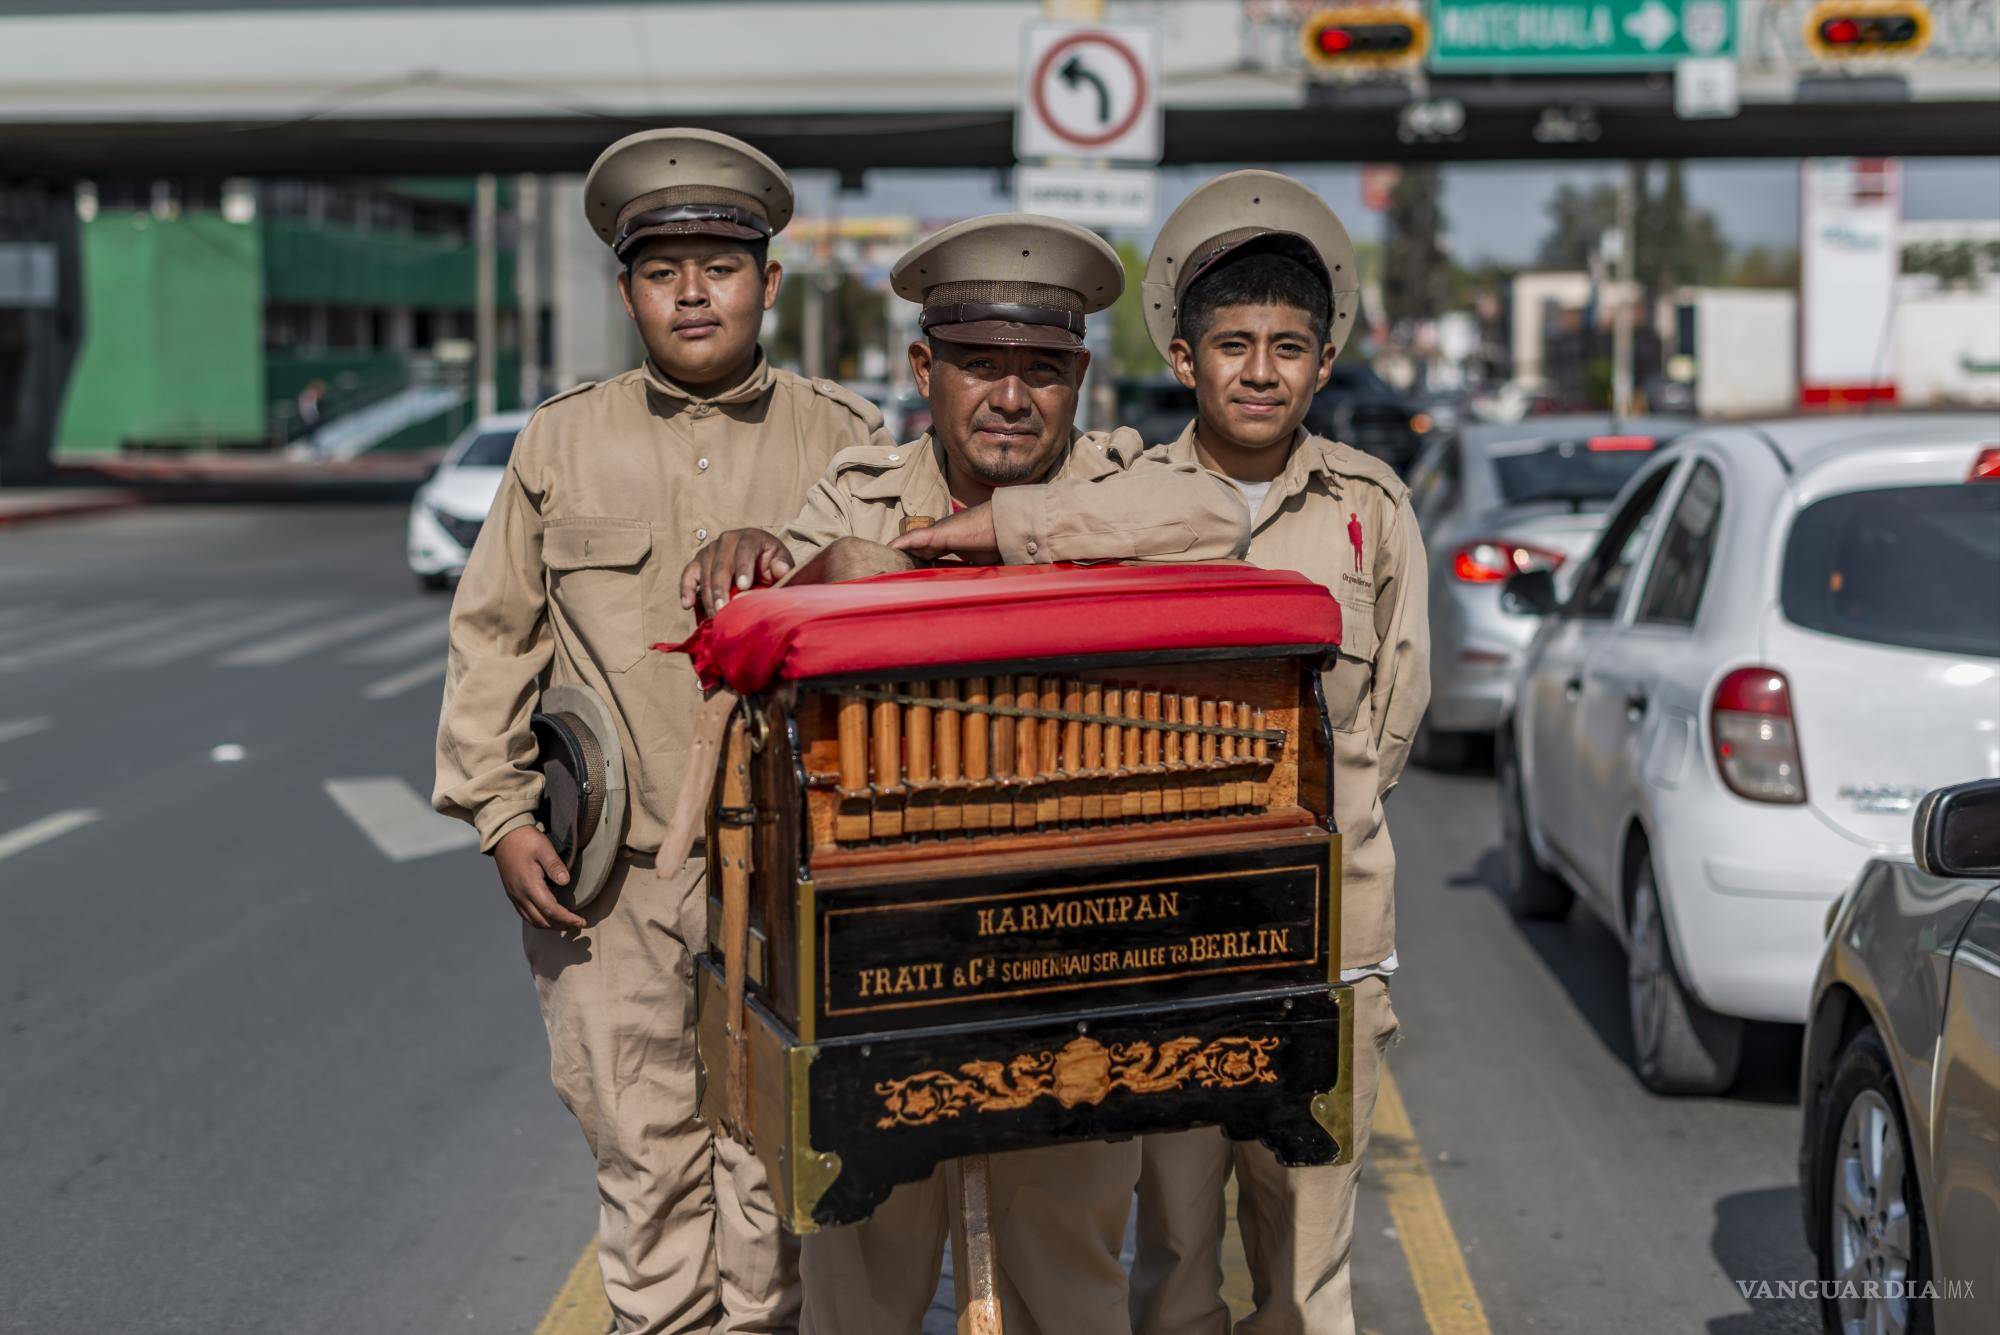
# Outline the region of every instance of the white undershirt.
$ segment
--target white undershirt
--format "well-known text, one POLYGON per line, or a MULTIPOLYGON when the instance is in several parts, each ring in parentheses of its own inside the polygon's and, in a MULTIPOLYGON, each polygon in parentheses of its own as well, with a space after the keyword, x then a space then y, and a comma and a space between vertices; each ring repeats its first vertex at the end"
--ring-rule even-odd
POLYGON ((1253 525, 1257 519, 1262 505, 1273 484, 1270 480, 1259 482, 1249 482, 1233 477, 1229 479, 1245 498, 1253 525))

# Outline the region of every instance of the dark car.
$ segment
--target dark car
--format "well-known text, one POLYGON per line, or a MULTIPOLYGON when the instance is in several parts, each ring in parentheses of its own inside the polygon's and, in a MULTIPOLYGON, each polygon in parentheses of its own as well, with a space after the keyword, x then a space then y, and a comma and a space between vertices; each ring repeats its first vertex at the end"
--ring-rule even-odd
POLYGON ((1828 1332, 1920 1331, 1963 1335, 2000 1329, 2000 1010, 2000 780, 1988 778, 1934 791, 1916 807, 1913 862, 1874 858, 1829 915, 1827 944, 1813 992, 1802 1070, 1801 1192, 1808 1238, 1817 1257, 1822 1317, 1828 1332))
POLYGON ((1196 392, 1173 380, 1163 379, 1125 380, 1118 383, 1118 423, 1136 430, 1148 445, 1176 440, 1197 413, 1196 392))
POLYGON ((1337 362, 1326 386, 1317 393, 1306 419, 1307 428, 1319 435, 1344 443, 1384 461, 1402 475, 1412 466, 1423 443, 1424 414, 1409 398, 1390 387, 1368 366, 1337 362))

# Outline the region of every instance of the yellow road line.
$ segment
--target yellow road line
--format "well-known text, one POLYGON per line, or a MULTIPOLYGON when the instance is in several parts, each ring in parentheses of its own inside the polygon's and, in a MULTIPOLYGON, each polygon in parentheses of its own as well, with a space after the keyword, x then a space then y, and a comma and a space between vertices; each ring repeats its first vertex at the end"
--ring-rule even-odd
POLYGON ((611 1327, 612 1315, 605 1297, 597 1255, 597 1242, 593 1235, 536 1328, 533 1335, 604 1335, 611 1327))
POLYGON ((1368 1161, 1381 1183, 1426 1321, 1433 1335, 1490 1335, 1491 1329, 1396 1083, 1384 1066, 1374 1112, 1368 1161))

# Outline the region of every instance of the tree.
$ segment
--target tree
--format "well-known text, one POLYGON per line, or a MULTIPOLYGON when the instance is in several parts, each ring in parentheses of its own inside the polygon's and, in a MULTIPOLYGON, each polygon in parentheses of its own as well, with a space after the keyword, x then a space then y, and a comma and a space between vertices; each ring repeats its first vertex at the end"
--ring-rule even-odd
POLYGON ((1383 272, 1383 300, 1392 328, 1437 317, 1445 311, 1450 294, 1452 265, 1441 240, 1445 225, 1441 207, 1441 184, 1436 164, 1405 165, 1390 193, 1385 218, 1386 239, 1383 272))
MULTIPOLYGON (((1690 206, 1679 162, 1668 162, 1657 193, 1650 188, 1648 172, 1641 163, 1633 166, 1635 248, 1633 274, 1649 303, 1677 286, 1718 282, 1727 268, 1729 246, 1713 213, 1690 206)), ((1545 268, 1588 269, 1604 232, 1618 225, 1618 186, 1602 182, 1587 188, 1567 184, 1559 188, 1548 209, 1551 227, 1537 251, 1536 262, 1545 268)))

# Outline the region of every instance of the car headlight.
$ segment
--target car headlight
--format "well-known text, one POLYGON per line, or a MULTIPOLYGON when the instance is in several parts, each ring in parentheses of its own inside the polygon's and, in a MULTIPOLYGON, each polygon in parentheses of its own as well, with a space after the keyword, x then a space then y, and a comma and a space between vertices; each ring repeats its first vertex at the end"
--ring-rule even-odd
POLYGON ((435 505, 428 505, 427 509, 432 517, 453 540, 469 551, 474 544, 484 521, 466 519, 451 513, 435 505))

